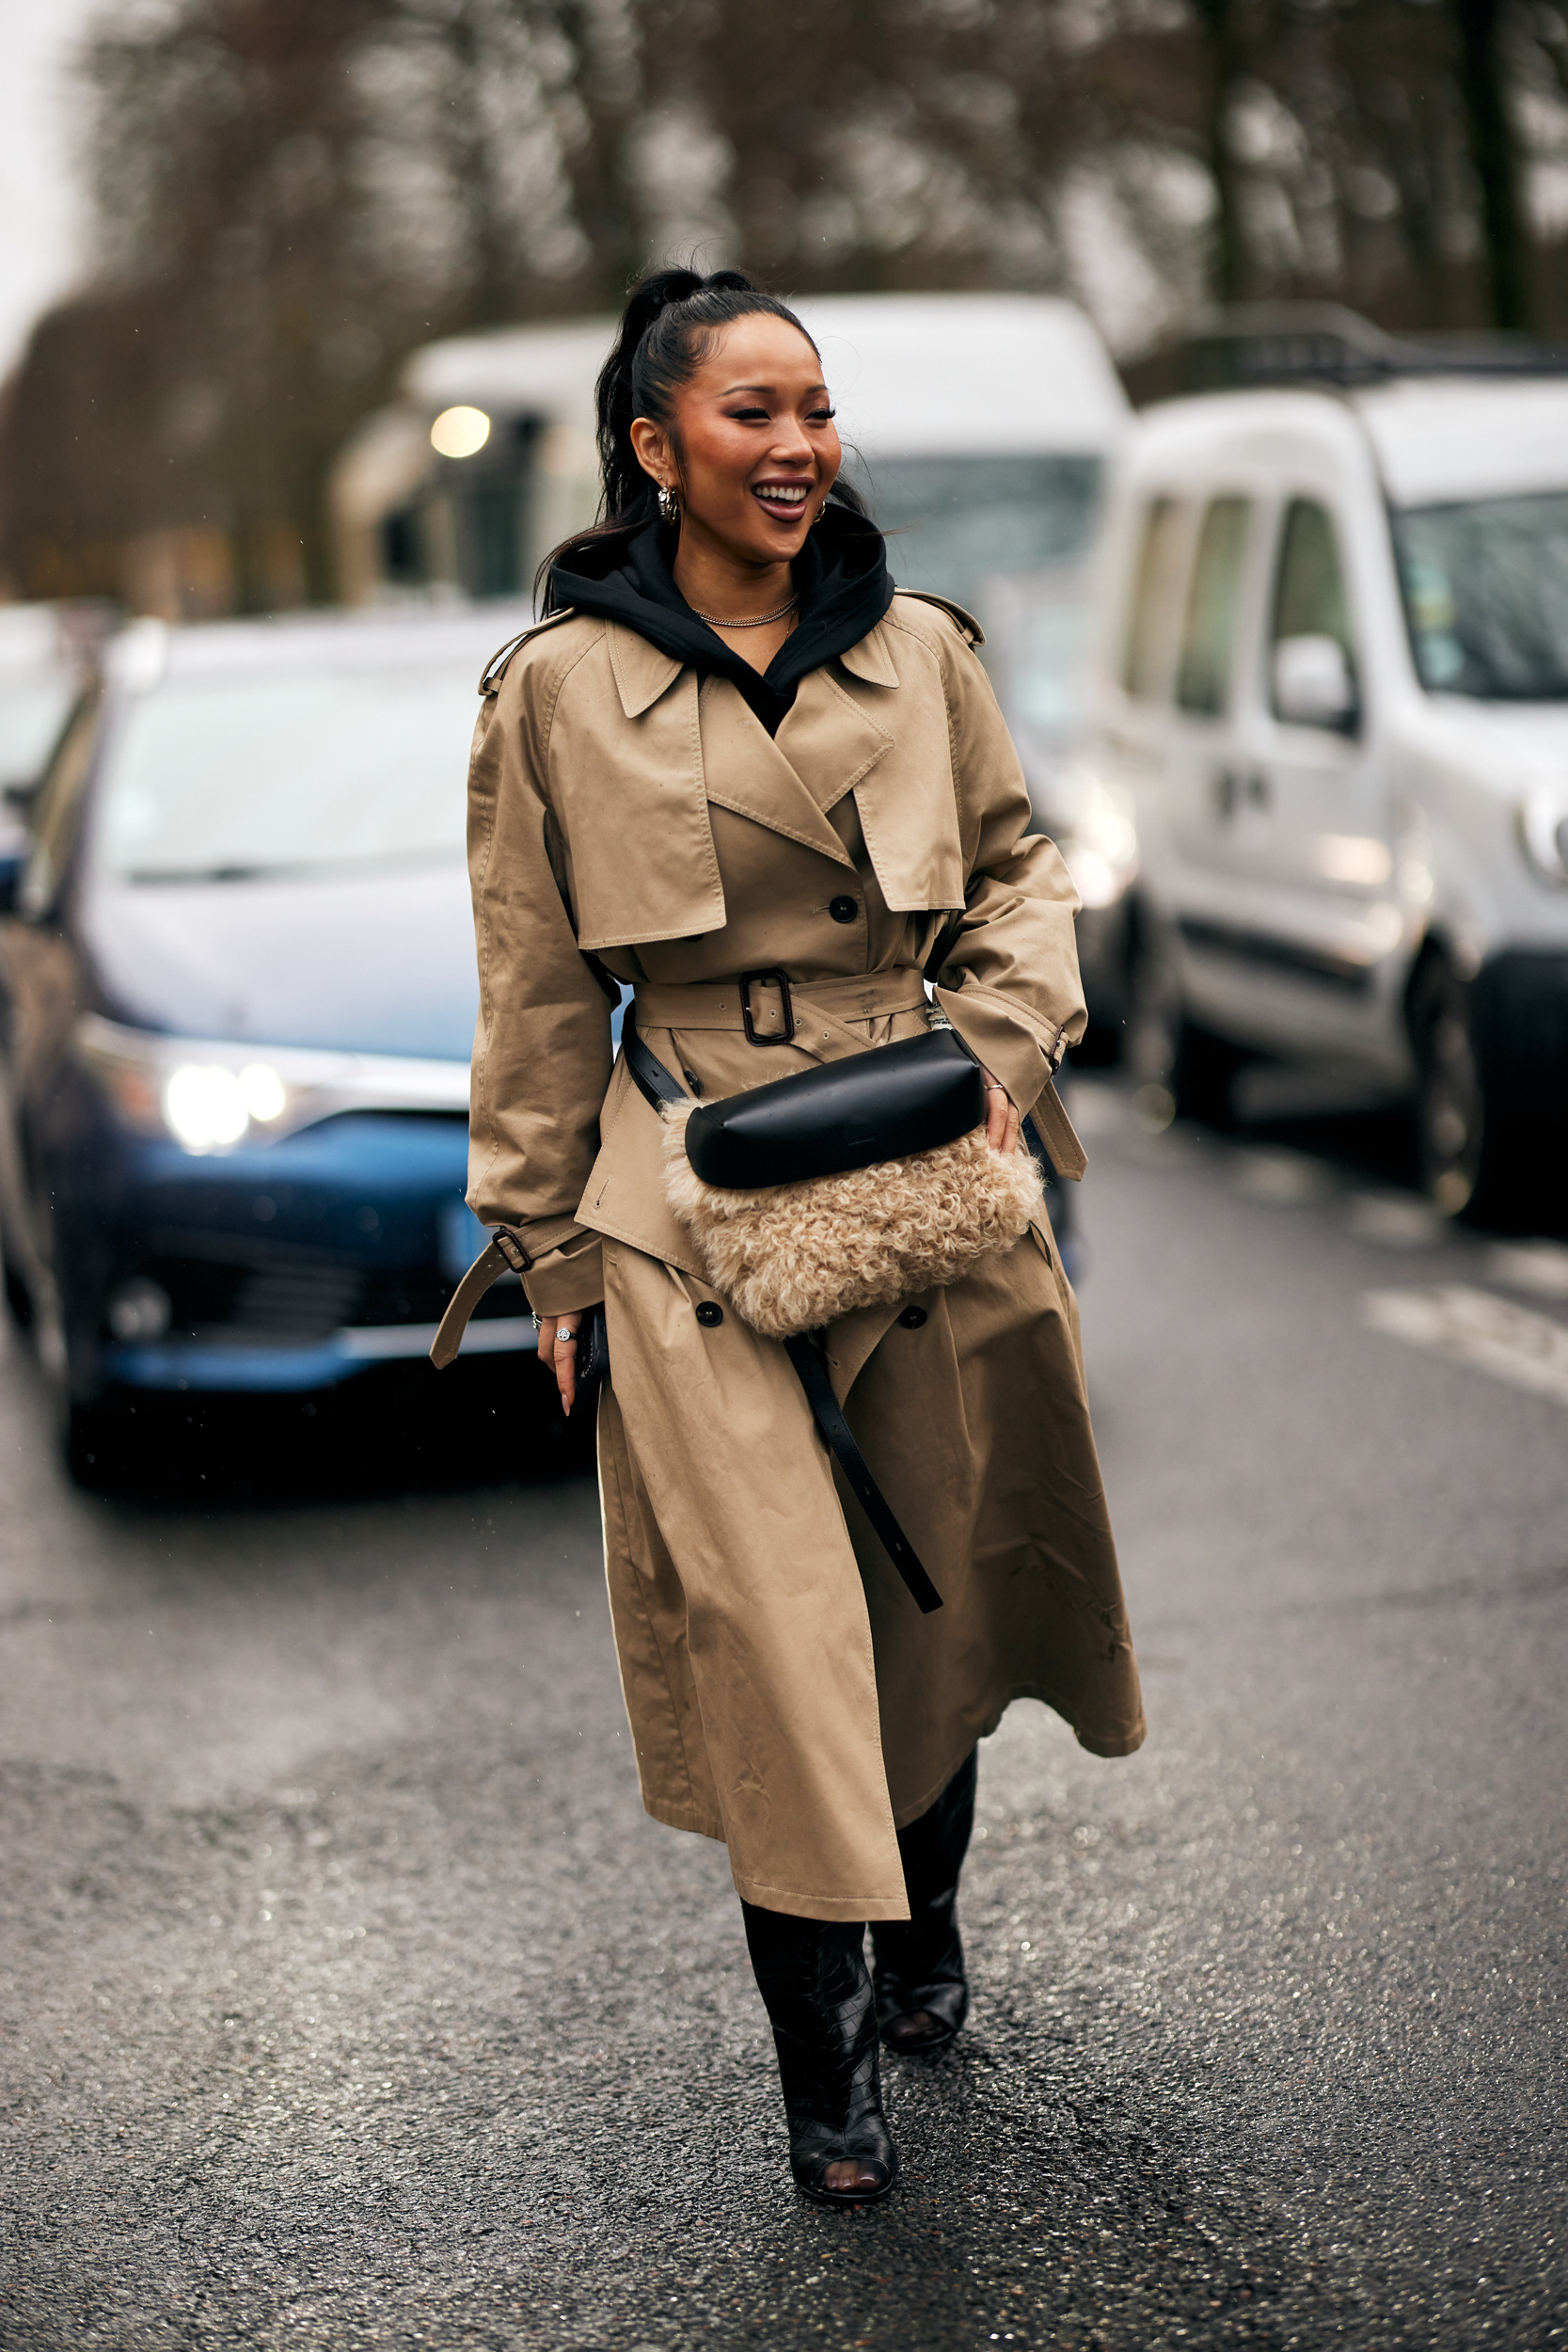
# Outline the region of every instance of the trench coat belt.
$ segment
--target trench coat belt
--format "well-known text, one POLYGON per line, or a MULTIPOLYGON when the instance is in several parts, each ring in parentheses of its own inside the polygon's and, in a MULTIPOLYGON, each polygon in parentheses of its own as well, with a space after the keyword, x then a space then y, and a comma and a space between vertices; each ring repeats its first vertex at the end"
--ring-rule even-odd
POLYGON ((748 1030, 759 1045, 790 1042, 810 1054, 833 1041, 863 1050, 868 1041, 846 1025, 911 1010, 926 1010, 928 1002, 919 966, 897 966, 869 974, 797 981, 772 970, 753 972, 741 981, 675 985, 639 983, 634 995, 638 1029, 748 1030), (793 1035, 786 1010, 793 1012, 793 1035))
MULTIPOLYGON (((915 966, 896 966, 875 973, 788 983, 794 1032, 785 1017, 786 1000, 777 974, 754 972, 746 983, 638 984, 635 993, 635 1023, 640 1033, 649 1029, 744 1030, 748 999, 756 1042, 788 1042, 816 1057, 836 1037, 840 1045, 863 1051, 868 1041, 847 1025, 928 1007, 922 971, 915 966)), ((1025 1115, 1024 1141, 1037 1157, 1046 1154, 1055 1175, 1076 1182, 1085 1174, 1086 1157, 1050 1077, 1039 1097, 1025 1115)), ((1059 1030, 1050 1060, 1053 1072, 1063 1053, 1059 1030)))

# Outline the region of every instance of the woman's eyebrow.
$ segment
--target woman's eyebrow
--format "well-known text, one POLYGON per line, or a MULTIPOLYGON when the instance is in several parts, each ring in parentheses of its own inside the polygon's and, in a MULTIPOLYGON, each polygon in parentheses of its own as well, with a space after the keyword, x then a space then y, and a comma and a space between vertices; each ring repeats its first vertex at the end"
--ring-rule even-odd
MULTIPOLYGON (((742 391, 750 391, 776 395, 777 388, 771 385, 752 384, 740 384, 728 388, 720 397, 724 398, 731 397, 742 391)), ((806 396, 826 391, 826 383, 818 382, 807 389, 806 396)))

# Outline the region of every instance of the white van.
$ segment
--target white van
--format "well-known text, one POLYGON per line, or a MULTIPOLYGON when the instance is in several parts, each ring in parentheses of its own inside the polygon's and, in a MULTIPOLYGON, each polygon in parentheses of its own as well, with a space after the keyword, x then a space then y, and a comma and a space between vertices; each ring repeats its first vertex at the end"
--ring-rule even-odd
MULTIPOLYGON (((1094 1010, 1117 1019, 1097 977, 1120 980, 1119 901, 1131 873, 1127 827, 1107 837, 1081 768, 1064 757, 1083 715, 1078 699, 1088 621, 1087 565, 1100 516, 1107 464, 1129 423, 1128 401, 1098 335, 1084 312, 1066 301, 1033 295, 871 294, 802 298, 798 311, 821 348, 853 479, 891 533, 888 558, 900 584, 935 591, 972 610, 987 633, 985 656, 1026 769, 1039 821, 1063 847, 1085 906, 1079 938, 1094 1010)), ((339 460, 332 482, 341 568, 350 602, 440 589, 474 596, 525 594, 547 548, 593 518, 598 495, 592 396, 616 322, 607 316, 555 326, 503 329, 431 343, 405 363, 401 401, 366 421, 339 460)))
POLYGON ((1126 447, 1108 514, 1093 656, 1091 760, 1103 787, 1137 825, 1137 1010, 1130 1048, 1140 1077, 1197 1116, 1223 1113, 1232 1074, 1249 1054, 1338 1067, 1415 1102, 1427 1186, 1447 1212, 1503 1213, 1542 1172, 1541 1135, 1568 1115, 1568 378, 1428 373, 1362 387, 1222 392, 1165 403, 1141 418, 1126 447))

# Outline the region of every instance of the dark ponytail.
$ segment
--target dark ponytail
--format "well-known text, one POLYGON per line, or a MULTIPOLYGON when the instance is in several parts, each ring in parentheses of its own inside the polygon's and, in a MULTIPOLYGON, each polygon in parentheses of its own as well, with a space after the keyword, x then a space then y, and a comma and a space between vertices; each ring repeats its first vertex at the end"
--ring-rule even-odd
MULTIPOLYGON (((738 270, 721 270, 705 277, 687 267, 653 271, 634 286, 623 311, 617 339, 596 382, 595 397, 601 495, 595 526, 571 535, 546 557, 535 579, 535 596, 542 612, 554 610, 566 599, 557 595, 550 574, 559 561, 571 569, 571 557, 605 537, 641 528, 657 515, 657 489, 636 456, 629 431, 634 419, 644 415, 670 431, 676 394, 705 358, 719 331, 745 315, 763 314, 778 317, 798 329, 816 350, 814 340, 791 310, 738 270)), ((834 487, 833 501, 863 513, 862 501, 847 485, 834 487)))

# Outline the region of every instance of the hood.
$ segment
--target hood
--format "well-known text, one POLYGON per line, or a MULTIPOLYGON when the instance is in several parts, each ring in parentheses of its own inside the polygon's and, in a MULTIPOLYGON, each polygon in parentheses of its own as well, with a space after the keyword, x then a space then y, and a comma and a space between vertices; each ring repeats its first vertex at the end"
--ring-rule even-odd
POLYGON ((676 586, 671 567, 678 543, 676 531, 656 522, 579 544, 551 572, 550 603, 622 622, 680 663, 730 678, 770 735, 775 733, 793 703, 800 678, 860 643, 883 617, 895 595, 881 534, 866 518, 849 508, 829 503, 792 567, 799 605, 798 625, 761 675, 696 615, 676 586))
POLYGON ((1444 771, 1461 770, 1478 786, 1506 799, 1538 783, 1568 784, 1568 702, 1532 703, 1484 701, 1467 696, 1433 694, 1419 698, 1418 715, 1405 739, 1444 771))
POLYGON ((478 1003, 468 879, 463 859, 454 857, 428 867, 301 879, 91 886, 81 913, 83 933, 104 1014, 126 1025, 197 1038, 467 1061, 470 1057, 478 1003))

